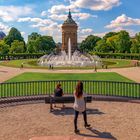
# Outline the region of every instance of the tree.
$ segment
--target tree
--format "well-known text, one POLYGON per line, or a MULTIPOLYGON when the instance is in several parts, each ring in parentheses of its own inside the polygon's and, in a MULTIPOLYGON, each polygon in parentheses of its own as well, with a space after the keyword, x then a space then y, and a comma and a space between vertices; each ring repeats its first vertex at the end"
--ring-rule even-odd
POLYGON ((14 40, 14 42, 12 42, 10 50, 10 53, 24 53, 26 49, 25 48, 24 42, 22 41, 14 40))
POLYGON ((131 42, 130 38, 129 33, 124 30, 123 30, 118 33, 118 37, 115 43, 116 43, 118 52, 121 53, 130 53, 131 42))
POLYGON ((136 40, 132 40, 131 50, 130 48, 131 53, 139 53, 140 51, 140 45, 136 40))
POLYGON ((140 53, 140 33, 137 33, 133 39, 131 39, 132 43, 130 51, 132 52, 130 53, 140 53))
POLYGON ((28 36, 28 42, 33 41, 31 40, 35 40, 40 37, 41 37, 41 35, 35 32, 32 32, 34 33, 30 33, 32 34, 28 36))
POLYGON ((36 41, 37 47, 36 48, 37 52, 48 52, 49 53, 53 51, 56 46, 54 41, 52 37, 48 36, 43 36, 39 37, 36 41))
POLYGON ((118 52, 117 48, 117 44, 116 44, 118 37, 118 35, 113 35, 115 36, 108 37, 106 41, 106 42, 110 48, 110 49, 114 54, 114 52, 118 52))
POLYGON ((32 34, 28 36, 27 51, 30 53, 45 52, 49 53, 54 50, 54 49, 56 46, 54 41, 52 37, 50 36, 41 36, 40 34, 33 32, 32 34))
POLYGON ((8 54, 10 46, 6 44, 5 43, 2 39, 0 42, 0 54, 8 54))
POLYGON ((22 36, 21 35, 20 30, 19 32, 16 28, 12 27, 10 30, 9 34, 6 36, 4 40, 6 44, 8 44, 10 47, 13 41, 14 43, 14 40, 16 40, 24 42, 24 40, 22 36))
POLYGON ((97 43, 97 46, 95 48, 97 52, 100 52, 107 53, 113 50, 110 48, 112 47, 108 46, 108 45, 104 39, 101 40, 100 39, 97 43))
POLYGON ((101 40, 101 38, 97 36, 91 35, 89 36, 84 40, 82 42, 80 45, 80 50, 83 51, 90 52, 88 51, 93 51, 95 47, 97 42, 100 40, 101 40))
POLYGON ((119 33, 113 32, 109 32, 108 34, 107 32, 103 38, 105 40, 106 40, 111 37, 117 35, 119 33))

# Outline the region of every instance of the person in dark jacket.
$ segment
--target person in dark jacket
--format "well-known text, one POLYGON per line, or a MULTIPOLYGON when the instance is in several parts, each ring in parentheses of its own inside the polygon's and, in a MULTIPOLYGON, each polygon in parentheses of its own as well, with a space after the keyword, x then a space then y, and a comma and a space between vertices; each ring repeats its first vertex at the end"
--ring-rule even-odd
MULTIPOLYGON (((54 97, 62 97, 64 95, 63 90, 61 87, 61 85, 62 84, 58 83, 54 91, 54 97)), ((62 106, 64 109, 65 106, 63 102, 62 106)), ((56 107, 56 105, 53 106, 56 107)))
POLYGON ((62 84, 58 83, 54 91, 54 96, 57 97, 62 97, 63 95, 63 88, 62 90, 61 85, 62 84))

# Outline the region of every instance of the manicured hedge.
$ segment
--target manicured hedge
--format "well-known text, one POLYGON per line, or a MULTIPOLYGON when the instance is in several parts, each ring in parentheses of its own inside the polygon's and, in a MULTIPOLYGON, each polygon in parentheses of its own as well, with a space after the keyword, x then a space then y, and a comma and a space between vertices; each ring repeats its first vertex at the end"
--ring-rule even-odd
POLYGON ((29 53, 22 53, 18 54, 10 54, 4 55, 0 55, 0 60, 10 60, 23 59, 29 59, 38 58, 44 55, 44 53, 31 53, 33 54, 29 53))
POLYGON ((129 59, 136 60, 140 60, 140 54, 128 53, 104 53, 96 52, 92 52, 89 54, 93 54, 97 55, 102 58, 106 58, 119 59, 129 59))

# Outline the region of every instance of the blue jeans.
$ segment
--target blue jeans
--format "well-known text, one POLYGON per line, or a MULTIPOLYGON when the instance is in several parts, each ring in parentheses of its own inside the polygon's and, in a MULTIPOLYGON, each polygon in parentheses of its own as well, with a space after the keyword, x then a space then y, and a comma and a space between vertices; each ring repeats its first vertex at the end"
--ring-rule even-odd
MULTIPOLYGON (((74 110, 74 115, 75 113, 74 118, 74 127, 76 131, 77 128, 77 121, 79 113, 79 111, 74 110)), ((87 117, 86 110, 83 112, 82 112, 85 125, 87 124, 87 117)))

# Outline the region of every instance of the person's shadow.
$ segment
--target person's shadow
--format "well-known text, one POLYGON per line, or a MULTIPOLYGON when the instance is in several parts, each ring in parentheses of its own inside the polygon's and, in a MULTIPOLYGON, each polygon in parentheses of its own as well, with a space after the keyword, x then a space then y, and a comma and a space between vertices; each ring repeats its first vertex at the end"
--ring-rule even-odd
MULTIPOLYGON (((54 110, 50 113, 53 113, 55 115, 63 115, 61 116, 68 115, 74 115, 74 109, 71 107, 65 107, 63 108, 58 107, 54 108, 54 110)), ((95 109, 87 108, 86 111, 88 115, 93 114, 100 115, 105 114, 97 109, 95 109)))
POLYGON ((90 128, 86 128, 93 133, 95 134, 91 135, 93 134, 89 134, 81 133, 82 132, 76 133, 81 136, 87 137, 100 138, 113 140, 117 140, 114 136, 110 135, 112 134, 108 132, 101 132, 97 130, 92 128, 91 126, 90 128))

